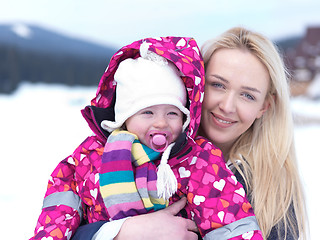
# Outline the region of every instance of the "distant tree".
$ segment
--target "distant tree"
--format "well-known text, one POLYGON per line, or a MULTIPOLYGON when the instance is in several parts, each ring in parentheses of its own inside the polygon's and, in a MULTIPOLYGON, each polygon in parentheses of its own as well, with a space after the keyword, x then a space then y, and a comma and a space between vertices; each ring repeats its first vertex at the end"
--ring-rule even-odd
POLYGON ((96 86, 98 83, 108 62, 111 56, 106 58, 98 57, 83 57, 68 55, 54 55, 18 49, 19 48, 8 46, 0 46, 0 57, 1 61, 0 68, 0 92, 5 93, 11 93, 22 81, 52 83, 59 83, 71 86, 75 85, 96 86))

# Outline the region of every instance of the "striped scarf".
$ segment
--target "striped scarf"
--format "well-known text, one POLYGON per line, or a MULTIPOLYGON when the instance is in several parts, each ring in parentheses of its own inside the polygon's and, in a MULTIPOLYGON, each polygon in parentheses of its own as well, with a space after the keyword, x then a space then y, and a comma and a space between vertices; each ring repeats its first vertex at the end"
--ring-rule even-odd
POLYGON ((114 220, 136 215, 144 214, 150 210, 158 210, 166 207, 169 203, 162 198, 158 198, 157 191, 157 172, 156 167, 152 161, 159 158, 161 154, 140 143, 136 135, 119 129, 112 132, 108 138, 102 157, 102 164, 100 174, 100 191, 105 205, 111 218, 114 220))

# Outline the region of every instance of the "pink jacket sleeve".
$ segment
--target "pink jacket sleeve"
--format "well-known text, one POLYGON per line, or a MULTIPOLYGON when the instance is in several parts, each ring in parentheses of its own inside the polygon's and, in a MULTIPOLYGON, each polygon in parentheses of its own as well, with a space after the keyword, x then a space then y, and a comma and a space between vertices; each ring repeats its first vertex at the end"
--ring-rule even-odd
POLYGON ((71 156, 59 163, 59 164, 53 172, 48 183, 47 191, 44 198, 42 211, 39 217, 35 230, 34 235, 30 240, 43 239, 44 236, 53 240, 70 239, 74 233, 76 228, 79 226, 82 213, 81 201, 76 192, 76 184, 74 178, 75 171, 74 164, 74 160, 71 156))
POLYGON ((204 240, 205 239, 263 239, 263 238, 251 205, 248 200, 242 184, 238 182, 232 171, 227 168, 220 150, 215 148, 212 144, 207 143, 199 153, 196 160, 190 166, 190 170, 191 174, 188 186, 188 195, 187 193, 188 204, 187 208, 197 225, 204 240))

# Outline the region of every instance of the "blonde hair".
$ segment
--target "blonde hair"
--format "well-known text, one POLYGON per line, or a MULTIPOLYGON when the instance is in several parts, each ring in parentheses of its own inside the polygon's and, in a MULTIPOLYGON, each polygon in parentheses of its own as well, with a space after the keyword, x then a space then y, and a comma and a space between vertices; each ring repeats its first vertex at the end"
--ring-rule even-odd
POLYGON ((285 229, 285 237, 288 231, 292 231, 292 234, 298 238, 298 236, 306 238, 307 219, 303 193, 297 166, 294 144, 294 133, 292 115, 290 111, 290 96, 288 84, 288 75, 282 59, 274 44, 269 40, 260 34, 239 27, 231 29, 215 39, 210 40, 204 44, 201 50, 206 68, 209 61, 213 53, 217 50, 223 48, 235 49, 235 48, 248 50, 254 55, 264 64, 268 71, 270 76, 270 82, 269 91, 266 97, 270 104, 269 110, 259 119, 256 119, 252 126, 240 136, 230 151, 229 156, 234 165, 245 179, 246 185, 252 201, 253 208, 265 239, 268 237, 273 227, 277 225, 279 238, 284 239, 284 236, 281 237, 280 228, 285 229), (242 155, 243 171, 234 162, 242 155))

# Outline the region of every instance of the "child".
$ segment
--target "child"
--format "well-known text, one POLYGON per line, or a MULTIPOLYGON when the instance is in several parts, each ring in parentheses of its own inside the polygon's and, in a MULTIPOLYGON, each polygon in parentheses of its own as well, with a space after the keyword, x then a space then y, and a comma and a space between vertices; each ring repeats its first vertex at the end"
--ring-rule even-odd
MULTIPOLYGON (((101 221, 116 222, 116 220, 158 210, 186 195, 189 203, 185 207, 188 217, 196 222, 201 235, 206 239, 263 239, 251 207, 246 198, 242 185, 238 183, 231 171, 227 169, 220 150, 208 142, 200 146, 192 140, 199 126, 204 84, 204 72, 203 65, 196 42, 189 38, 168 37, 155 39, 150 38, 138 41, 119 50, 112 58, 108 68, 100 82, 96 97, 92 101, 92 105, 84 109, 82 113, 95 135, 87 138, 71 155, 60 163, 51 176, 45 198, 42 212, 39 218, 33 239, 39 239, 50 236, 54 239, 70 239, 82 220, 91 223, 101 221)), ((206 142, 205 138, 198 141, 206 142)), ((106 234, 102 230, 99 234, 106 234)))

